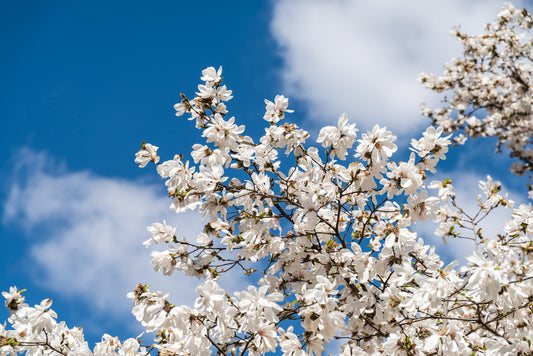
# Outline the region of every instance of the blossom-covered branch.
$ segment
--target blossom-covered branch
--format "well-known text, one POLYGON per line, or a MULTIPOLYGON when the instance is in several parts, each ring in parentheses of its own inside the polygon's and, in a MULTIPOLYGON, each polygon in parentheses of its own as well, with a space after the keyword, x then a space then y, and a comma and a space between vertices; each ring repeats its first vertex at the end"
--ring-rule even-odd
POLYGON ((503 8, 494 22, 487 24, 484 34, 471 37, 457 29, 452 30, 452 34, 460 41, 464 49, 464 53, 462 57, 452 59, 445 67, 444 75, 421 74, 418 79, 428 88, 438 92, 450 92, 450 99, 444 99, 445 106, 437 109, 424 105, 421 112, 431 118, 434 125, 443 128, 445 132, 461 132, 454 139, 457 144, 463 144, 468 137, 497 137, 497 151, 508 150, 511 158, 519 159, 510 166, 512 173, 522 175, 533 171, 533 127, 532 123, 533 87, 533 39, 529 32, 533 25, 533 18, 525 9, 520 10, 509 4, 503 8))

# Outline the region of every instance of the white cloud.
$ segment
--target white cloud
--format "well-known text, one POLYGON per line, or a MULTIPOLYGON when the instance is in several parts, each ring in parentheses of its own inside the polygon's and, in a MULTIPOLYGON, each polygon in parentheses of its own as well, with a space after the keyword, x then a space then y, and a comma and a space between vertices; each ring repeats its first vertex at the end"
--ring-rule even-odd
MULTIPOLYGON (((462 1, 458 0, 434 1, 419 0, 401 1, 393 0, 365 1, 277 0, 274 7, 271 31, 280 48, 280 54, 284 62, 282 72, 286 93, 291 97, 303 100, 309 108, 310 118, 319 123, 334 122, 342 112, 348 113, 352 120, 364 128, 370 128, 376 123, 387 126, 399 134, 429 122, 418 114, 420 102, 435 102, 435 97, 415 81, 419 71, 441 73, 443 64, 452 57, 460 54, 460 46, 449 34, 450 28, 459 25, 469 33, 479 33, 487 22, 493 20, 504 2, 495 0, 462 1)), ((515 2, 515 6, 522 6, 522 2, 515 2)))
MULTIPOLYGON (((155 272, 150 264, 150 249, 146 249, 141 243, 151 236, 145 227, 165 219, 169 225, 177 225, 176 236, 194 239, 203 227, 200 216, 195 213, 176 214, 167 209, 171 201, 165 196, 164 187, 120 179, 105 178, 88 172, 69 172, 65 170, 43 170, 45 166, 54 165, 46 155, 23 149, 21 162, 25 162, 16 175, 23 181, 12 185, 4 209, 3 222, 19 224, 31 240, 29 257, 35 264, 35 282, 76 302, 80 299, 94 309, 95 313, 120 317, 130 314, 131 304, 125 295, 140 282, 151 284, 154 290, 160 289, 171 294, 170 299, 175 304, 192 304, 197 296, 195 289, 200 280, 185 276, 179 271, 169 278, 155 272)), ((224 285, 230 292, 242 288, 243 279, 233 276, 229 279, 222 279, 224 285)))

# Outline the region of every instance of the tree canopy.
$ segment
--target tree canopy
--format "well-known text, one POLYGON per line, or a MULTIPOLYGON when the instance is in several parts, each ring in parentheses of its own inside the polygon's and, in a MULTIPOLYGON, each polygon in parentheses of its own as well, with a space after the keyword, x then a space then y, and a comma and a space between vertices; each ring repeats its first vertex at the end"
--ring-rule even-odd
POLYGON ((71 328, 58 320, 50 298, 31 308, 16 286, 3 293, 10 315, 7 325, 0 327, 0 356, 17 354, 108 355, 159 354, 163 355, 260 354, 279 351, 286 355, 319 355, 334 341, 342 355, 376 354, 399 355, 533 354, 533 265, 530 260, 533 249, 533 209, 531 204, 516 207, 491 176, 479 183, 478 212, 469 215, 457 203, 451 179, 427 181, 427 177, 438 169, 438 162, 445 159, 452 141, 459 145, 468 137, 496 136, 499 148, 506 147, 519 161, 511 168, 516 175, 533 171, 531 147, 533 43, 527 32, 533 25, 533 18, 525 11, 506 5, 481 36, 471 36, 455 31, 464 48, 464 56, 447 63, 443 77, 422 73, 418 79, 428 88, 451 95, 443 108, 422 107, 432 123, 418 139, 411 140, 409 161, 395 161, 396 135, 378 125, 359 136, 357 127, 342 113, 336 126, 323 126, 313 147, 310 134, 289 121, 289 100, 280 94, 266 103, 264 135, 258 139, 246 136, 244 126, 228 114, 226 103, 232 99, 232 92, 223 84, 222 68, 205 68, 197 91, 192 99, 183 93, 175 107, 177 116, 186 115, 199 129, 204 142, 193 145, 189 160, 180 154, 162 162, 156 145, 144 142, 134 161, 141 167, 155 164, 171 198, 170 208, 178 212, 197 210, 204 218, 204 232, 191 239, 179 239, 175 227, 159 221, 147 228, 151 235, 144 245, 159 244, 164 249, 152 253, 154 269, 170 276, 177 270, 201 279, 194 306, 173 305, 162 291, 151 291, 149 285, 140 284, 128 296, 133 302, 133 314, 146 330, 156 336, 148 344, 136 337, 122 341, 106 333, 91 351, 80 328, 71 328), (466 265, 457 268, 457 261, 446 265, 433 248, 411 228, 416 221, 438 221, 437 235, 451 240, 462 238, 474 240, 475 248, 466 265), (477 227, 498 206, 514 208, 512 217, 493 238, 477 227), (258 281, 231 296, 217 283, 220 276, 237 270, 258 281))

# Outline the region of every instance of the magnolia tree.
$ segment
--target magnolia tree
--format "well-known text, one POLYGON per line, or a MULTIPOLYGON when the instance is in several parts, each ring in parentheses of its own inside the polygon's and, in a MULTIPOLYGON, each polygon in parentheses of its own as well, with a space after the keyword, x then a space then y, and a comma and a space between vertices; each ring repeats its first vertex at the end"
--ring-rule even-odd
POLYGON ((233 94, 222 84, 221 69, 207 68, 202 73, 202 83, 192 100, 184 95, 175 107, 178 116, 185 114, 196 123, 206 143, 194 144, 190 162, 180 155, 161 163, 156 146, 144 142, 135 159, 142 168, 152 162, 165 182, 173 211, 196 210, 204 216, 204 232, 189 240, 176 238, 176 227, 157 222, 148 228, 152 236, 144 244, 159 244, 165 248, 152 253, 154 268, 168 276, 177 270, 201 278, 194 306, 173 305, 164 293, 151 291, 148 285, 139 284, 128 296, 133 302, 133 315, 155 339, 144 346, 137 337, 122 341, 106 334, 91 352, 79 328, 70 328, 63 322, 57 322, 50 298, 31 308, 15 286, 3 294, 11 315, 0 331, 0 354, 127 355, 155 353, 164 355, 261 354, 278 351, 286 355, 319 355, 333 342, 341 355, 377 354, 406 355, 533 354, 533 264, 533 206, 523 204, 513 211, 512 217, 492 239, 477 226, 497 206, 513 207, 513 203, 501 191, 501 184, 489 178, 481 182, 477 213, 467 214, 456 202, 451 180, 427 181, 428 172, 435 172, 439 160, 445 159, 451 140, 447 133, 460 130, 470 136, 495 136, 522 162, 512 166, 515 173, 531 171, 531 61, 533 54, 531 40, 522 33, 533 25, 531 15, 507 5, 481 36, 472 37, 456 32, 465 47, 465 57, 448 63, 444 77, 420 76, 425 85, 437 91, 451 90, 452 98, 443 110, 423 109, 435 122, 417 139, 412 139, 410 160, 397 162, 392 157, 397 148, 394 135, 379 125, 358 137, 356 126, 341 114, 337 126, 326 126, 319 131, 318 148, 309 144, 310 134, 291 123, 281 123, 288 111, 288 99, 277 95, 273 102, 266 100, 265 134, 257 140, 245 135, 245 127, 228 118, 226 104, 233 94), (474 239, 476 247, 467 264, 457 269, 457 262, 445 265, 435 251, 411 228, 416 221, 438 221, 437 236, 474 239), (219 284, 219 277, 231 271, 250 275, 251 286, 230 296, 219 284))

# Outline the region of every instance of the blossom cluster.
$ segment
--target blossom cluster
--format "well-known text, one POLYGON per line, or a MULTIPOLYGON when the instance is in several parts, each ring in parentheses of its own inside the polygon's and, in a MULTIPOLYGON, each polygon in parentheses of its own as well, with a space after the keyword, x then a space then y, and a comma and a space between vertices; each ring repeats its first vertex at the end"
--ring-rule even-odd
POLYGON ((5 324, 0 327, 0 355, 15 355, 25 353, 29 355, 52 355, 56 354, 78 356, 105 355, 119 355, 123 356, 130 355, 146 355, 150 350, 140 345, 138 339, 132 338, 122 341, 107 334, 103 334, 101 342, 97 343, 92 352, 84 338, 83 331, 81 327, 68 328, 65 322, 56 322, 57 314, 50 308, 52 304, 52 299, 45 299, 38 305, 31 307, 25 302, 25 297, 21 294, 25 291, 15 287, 11 287, 9 291, 1 293, 5 299, 5 304, 10 314, 8 321, 12 327, 11 331, 5 328, 5 324))
MULTIPOLYGON (((161 246, 161 250, 152 252, 154 269, 170 276, 177 270, 202 279, 196 290, 198 297, 192 306, 174 305, 163 291, 151 291, 148 285, 140 284, 128 296, 133 302, 132 313, 146 330, 155 334, 153 343, 144 346, 137 338, 121 341, 106 334, 91 352, 79 328, 69 329, 50 308, 51 299, 30 308, 17 288, 4 292, 11 328, 0 328, 0 356, 19 353, 82 355, 164 354, 187 355, 260 355, 275 351, 294 356, 323 354, 332 343, 340 346, 339 355, 492 355, 533 354, 533 206, 523 204, 516 208, 500 234, 488 237, 478 226, 498 205, 513 209, 513 203, 501 190, 501 184, 490 177, 480 183, 477 215, 467 214, 456 202, 451 179, 427 181, 452 144, 449 126, 428 127, 419 139, 411 140, 409 159, 397 160, 393 157, 398 148, 394 134, 378 124, 362 135, 344 113, 336 126, 322 127, 316 140, 320 147, 312 146, 309 133, 292 123, 282 123, 289 111, 289 100, 281 95, 266 101, 264 134, 257 140, 245 135, 245 127, 228 115, 226 104, 233 94, 222 82, 222 68, 205 68, 196 95, 190 100, 184 93, 175 108, 178 116, 186 115, 201 130, 204 142, 193 145, 189 160, 181 154, 160 163, 158 147, 144 142, 135 159, 141 167, 154 163, 171 199, 170 209, 180 212, 196 209, 204 218, 204 231, 191 239, 177 239, 177 227, 158 222, 148 227, 150 238, 143 244, 161 246), (457 268, 457 262, 446 265, 435 251, 412 227, 417 221, 438 221, 437 234, 446 239, 466 238, 474 241, 475 248, 466 265, 457 268), (239 270, 258 282, 230 295, 219 283, 220 275, 239 270)), ((518 17, 510 5, 499 16, 502 29, 518 17)), ((509 120, 520 116, 510 113, 509 120)))
POLYGON ((470 137, 497 137, 497 151, 504 149, 509 151, 510 157, 519 159, 511 165, 511 172, 522 175, 533 171, 533 111, 533 39, 528 31, 533 27, 533 17, 525 10, 520 10, 508 3, 498 15, 497 19, 486 26, 484 33, 476 36, 470 36, 457 29, 452 30, 452 35, 460 41, 464 50, 463 56, 453 59, 445 65, 444 76, 422 73, 417 79, 428 88, 437 92, 445 92, 450 99, 444 99, 445 107, 435 109, 426 105, 422 105, 422 113, 432 119, 434 125, 443 128, 445 132, 461 132, 454 139, 456 144, 462 144, 470 137))

